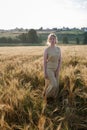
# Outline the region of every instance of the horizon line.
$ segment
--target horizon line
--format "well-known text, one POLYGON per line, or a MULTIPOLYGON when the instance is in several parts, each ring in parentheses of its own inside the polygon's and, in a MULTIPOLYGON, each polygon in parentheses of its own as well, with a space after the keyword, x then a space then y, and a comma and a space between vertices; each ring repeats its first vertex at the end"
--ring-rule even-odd
POLYGON ((64 27, 51 27, 53 28, 48 27, 44 28, 44 27, 35 28, 31 27, 33 28, 27 28, 19 27, 11 28, 5 29, 7 28, 3 29, 5 28, 0 28, 0 30, 9 30, 22 29, 26 30, 27 29, 33 29, 38 30, 42 28, 42 30, 44 30, 51 29, 49 30, 56 29, 65 29, 63 28, 67 29, 65 28, 70 29, 74 29, 75 28, 76 29, 87 28, 87 26, 77 27, 68 27, 62 26, 64 27))

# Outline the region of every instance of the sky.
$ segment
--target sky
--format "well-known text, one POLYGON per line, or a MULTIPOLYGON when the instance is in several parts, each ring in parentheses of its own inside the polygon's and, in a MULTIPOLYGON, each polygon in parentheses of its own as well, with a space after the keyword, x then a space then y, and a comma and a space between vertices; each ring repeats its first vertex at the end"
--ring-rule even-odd
POLYGON ((0 0, 0 29, 13 29, 17 27, 20 28, 29 29, 31 28, 38 29, 41 27, 45 28, 43 29, 50 28, 58 28, 67 27, 71 28, 76 27, 76 28, 87 27, 87 0, 0 0))

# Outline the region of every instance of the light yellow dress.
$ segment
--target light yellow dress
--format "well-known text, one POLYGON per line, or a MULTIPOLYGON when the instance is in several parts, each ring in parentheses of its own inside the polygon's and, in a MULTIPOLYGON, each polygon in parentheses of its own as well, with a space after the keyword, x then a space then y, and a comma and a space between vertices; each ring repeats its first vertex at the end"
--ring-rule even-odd
POLYGON ((56 98, 58 94, 59 88, 59 77, 57 77, 55 76, 55 72, 58 66, 58 60, 60 56, 60 48, 56 46, 53 48, 49 46, 47 49, 47 73, 48 79, 45 79, 45 92, 44 90, 46 98, 51 97, 56 98))

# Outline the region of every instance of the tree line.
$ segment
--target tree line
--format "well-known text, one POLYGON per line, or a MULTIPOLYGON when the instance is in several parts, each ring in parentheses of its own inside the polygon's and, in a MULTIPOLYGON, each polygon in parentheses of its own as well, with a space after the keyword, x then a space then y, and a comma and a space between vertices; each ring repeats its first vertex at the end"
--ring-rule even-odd
MULTIPOLYGON (((23 33, 19 35, 14 38, 8 37, 1 37, 0 39, 0 43, 32 43, 32 44, 36 43, 34 44, 38 43, 42 43, 43 41, 44 40, 48 39, 47 38, 47 33, 45 39, 43 38, 45 37, 41 34, 37 34, 37 31, 33 29, 31 29, 27 32, 29 33, 23 33)), ((68 39, 72 36, 68 35, 70 36, 64 35, 63 35, 62 39, 62 43, 69 44, 69 40, 71 39, 68 39)), ((83 40, 82 44, 87 44, 87 33, 86 31, 83 35, 83 40)), ((80 40, 79 37, 77 37, 73 40, 77 43, 75 44, 80 44, 80 40)))
MULTIPOLYGON (((83 39, 82 44, 87 44, 87 33, 86 31, 83 35, 83 39)), ((64 36, 63 39, 63 43, 69 44, 69 40, 67 36, 64 36)), ((80 44, 80 40, 77 36, 74 40, 75 40, 76 44, 80 44)))
POLYGON ((8 37, 1 37, 0 39, 0 43, 38 43, 42 42, 40 36, 38 36, 36 30, 32 29, 31 29, 27 32, 29 33, 23 33, 19 35, 14 38, 8 37))

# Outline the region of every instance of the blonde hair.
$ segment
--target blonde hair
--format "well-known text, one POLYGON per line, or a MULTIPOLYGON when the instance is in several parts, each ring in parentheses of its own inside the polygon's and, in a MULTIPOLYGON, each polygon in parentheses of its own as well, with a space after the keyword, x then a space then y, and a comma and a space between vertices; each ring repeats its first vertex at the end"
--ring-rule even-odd
POLYGON ((47 45, 50 45, 50 38, 51 36, 55 37, 56 41, 55 45, 57 42, 58 44, 58 39, 56 35, 54 34, 56 33, 50 33, 48 36, 47 41, 47 45))

